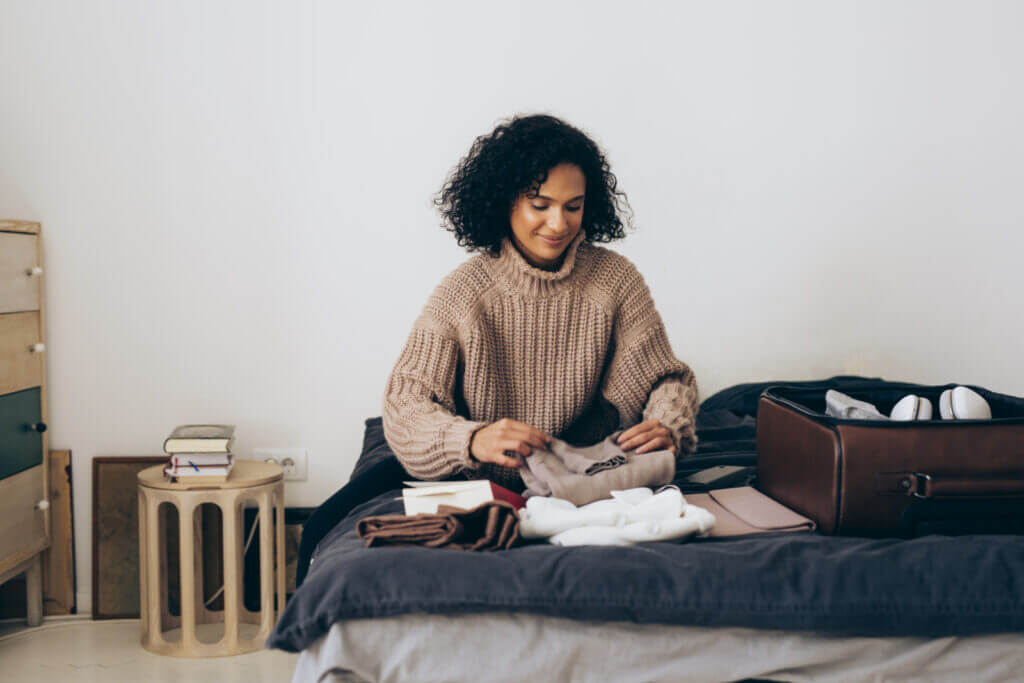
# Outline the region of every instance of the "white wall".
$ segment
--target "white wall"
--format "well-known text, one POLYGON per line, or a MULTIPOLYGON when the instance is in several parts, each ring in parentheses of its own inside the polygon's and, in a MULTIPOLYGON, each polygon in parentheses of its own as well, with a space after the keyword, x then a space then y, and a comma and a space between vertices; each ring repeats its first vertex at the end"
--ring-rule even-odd
POLYGON ((635 211, 638 231, 613 247, 633 259, 647 278, 677 354, 695 369, 703 397, 738 381, 821 378, 844 372, 926 383, 963 382, 1024 395, 1024 365, 1019 358, 1024 145, 1022 5, 1008 2, 509 2, 353 3, 297 1, 0 1, 0 216, 42 221, 47 266, 51 445, 73 450, 78 587, 86 610, 91 582, 91 458, 100 455, 159 454, 163 436, 179 422, 236 422, 241 456, 260 446, 301 446, 310 452, 310 480, 286 486, 290 505, 316 506, 346 481, 361 444, 364 419, 379 414, 384 382, 414 320, 437 281, 466 258, 429 202, 472 141, 510 113, 550 111, 586 129, 603 145, 635 211))

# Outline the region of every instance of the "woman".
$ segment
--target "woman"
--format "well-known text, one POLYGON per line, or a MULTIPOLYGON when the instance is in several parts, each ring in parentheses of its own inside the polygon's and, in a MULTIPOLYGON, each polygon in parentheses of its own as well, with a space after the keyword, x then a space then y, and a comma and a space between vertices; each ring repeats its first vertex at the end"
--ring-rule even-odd
POLYGON ((674 356, 662 321, 643 278, 626 257, 593 243, 624 238, 616 179, 598 147, 585 133, 550 115, 510 118, 474 143, 435 200, 461 247, 480 252, 447 275, 428 299, 388 379, 383 400, 382 421, 387 442, 409 474, 428 481, 458 475, 489 479, 519 492, 525 487, 517 471, 533 448, 543 448, 553 435, 574 445, 590 445, 625 427, 617 442, 623 450, 641 453, 668 448, 680 456, 696 449, 697 384, 689 367, 674 356))

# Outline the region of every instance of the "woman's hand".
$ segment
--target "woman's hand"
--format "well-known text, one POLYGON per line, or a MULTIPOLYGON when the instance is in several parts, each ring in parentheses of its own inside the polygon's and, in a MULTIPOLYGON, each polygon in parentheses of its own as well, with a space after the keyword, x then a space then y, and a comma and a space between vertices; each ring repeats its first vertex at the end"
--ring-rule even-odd
POLYGON ((523 466, 524 462, 519 455, 524 457, 532 454, 532 446, 545 449, 551 437, 531 425, 508 418, 503 418, 475 432, 470 442, 470 453, 476 460, 516 468, 523 466), (507 456, 506 451, 513 454, 507 456))
POLYGON ((653 418, 637 424, 623 431, 617 438, 617 442, 623 451, 627 451, 637 447, 636 454, 657 450, 668 449, 675 455, 677 448, 674 442, 670 430, 658 420, 653 418))

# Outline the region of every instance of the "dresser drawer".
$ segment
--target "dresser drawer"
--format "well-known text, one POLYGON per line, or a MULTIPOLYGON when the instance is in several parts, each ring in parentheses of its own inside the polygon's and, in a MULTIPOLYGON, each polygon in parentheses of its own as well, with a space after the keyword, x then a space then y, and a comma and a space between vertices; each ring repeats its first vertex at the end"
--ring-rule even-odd
POLYGON ((44 351, 30 350, 42 341, 40 337, 40 313, 36 312, 0 314, 0 395, 42 385, 44 351))
POLYGON ((43 455, 43 434, 32 427, 41 421, 41 389, 37 387, 14 393, 0 396, 0 481, 42 463, 43 455))
POLYGON ((33 547, 37 547, 47 539, 46 514, 44 510, 37 509, 36 504, 45 499, 43 466, 39 465, 0 481, 0 565, 26 552, 33 547))
POLYGON ((33 269, 39 267, 38 236, 31 234, 0 232, 0 313, 24 311, 38 311, 40 307, 40 273, 32 275, 33 269))

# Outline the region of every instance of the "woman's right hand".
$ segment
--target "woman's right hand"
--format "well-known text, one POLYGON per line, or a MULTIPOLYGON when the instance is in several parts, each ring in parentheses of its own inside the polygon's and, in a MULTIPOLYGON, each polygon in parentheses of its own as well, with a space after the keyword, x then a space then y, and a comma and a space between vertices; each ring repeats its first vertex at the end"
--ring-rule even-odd
POLYGON ((475 432, 470 443, 470 454, 479 462, 489 462, 508 467, 517 468, 523 466, 524 462, 522 458, 531 454, 533 445, 539 448, 546 448, 552 437, 529 424, 508 418, 503 418, 475 432), (507 455, 506 451, 513 452, 513 455, 507 455))

